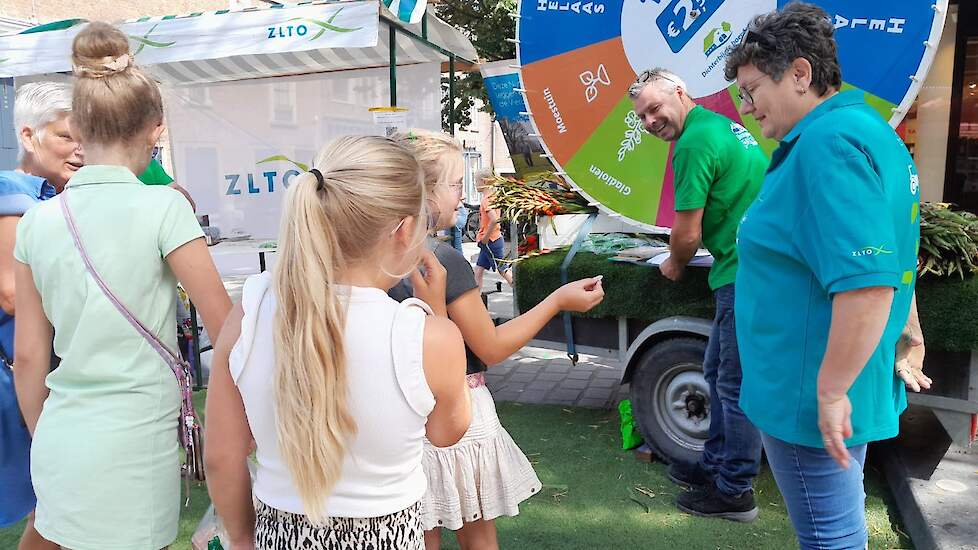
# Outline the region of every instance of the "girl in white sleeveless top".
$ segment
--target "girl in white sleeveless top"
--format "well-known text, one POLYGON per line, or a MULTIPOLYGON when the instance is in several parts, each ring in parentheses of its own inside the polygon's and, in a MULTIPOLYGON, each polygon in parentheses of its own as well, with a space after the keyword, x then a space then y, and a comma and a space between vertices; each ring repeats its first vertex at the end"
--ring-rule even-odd
POLYGON ((432 310, 420 299, 399 304, 385 294, 405 273, 444 316, 444 272, 429 253, 424 256, 425 276, 415 269, 423 252, 425 198, 419 166, 410 153, 387 138, 364 136, 340 138, 320 151, 313 170, 294 179, 285 199, 279 242, 280 257, 273 275, 262 274, 247 279, 241 303, 234 308, 216 345, 207 403, 205 450, 209 492, 235 548, 333 548, 420 549, 424 547, 419 504, 427 486, 421 463, 425 438, 437 445, 454 445, 469 426, 470 407, 465 378, 465 355, 459 332, 447 318, 431 316, 432 310), (258 510, 252 507, 252 488, 246 463, 254 439, 258 468, 253 488, 258 510))

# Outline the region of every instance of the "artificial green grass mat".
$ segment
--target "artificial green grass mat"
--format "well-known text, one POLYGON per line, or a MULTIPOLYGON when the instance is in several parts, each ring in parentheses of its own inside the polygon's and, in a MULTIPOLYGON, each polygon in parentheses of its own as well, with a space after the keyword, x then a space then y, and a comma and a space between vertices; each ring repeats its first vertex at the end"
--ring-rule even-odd
MULTIPOLYGON (((756 497, 762 514, 756 523, 744 524, 688 516, 675 509, 673 502, 679 489, 667 479, 664 464, 642 464, 620 449, 617 412, 602 410, 499 402, 497 408, 503 424, 530 459, 545 488, 521 506, 519 517, 497 519, 500 547, 510 549, 537 549, 584 550, 622 548, 726 549, 779 550, 798 547, 781 498, 766 466, 756 482, 756 497)), ((896 510, 889 505, 889 496, 880 473, 866 466, 866 511, 870 537, 869 548, 911 548, 911 542, 899 532, 896 510)), ((189 539, 209 502, 204 487, 193 488, 191 506, 182 510, 179 535, 171 550, 190 550, 189 539)), ((0 530, 0 549, 15 548, 22 526, 0 530)), ((453 534, 443 534, 443 548, 457 548, 453 534)), ((202 411, 203 392, 194 396, 202 411)))
POLYGON ((978 277, 973 276, 962 279, 957 277, 939 278, 928 276, 918 280, 916 288, 919 314, 924 335, 926 346, 931 349, 961 352, 978 349, 978 277))
MULTIPOLYGON (((608 261, 608 256, 580 251, 575 256, 568 270, 568 281, 599 275, 603 275, 602 285, 605 291, 604 301, 583 316, 597 318, 624 316, 628 318, 652 322, 665 317, 683 315, 712 319, 714 315, 714 301, 707 282, 708 269, 686 269, 686 276, 680 283, 674 283, 663 277, 658 269, 625 263, 608 261)), ((520 311, 527 311, 560 286, 560 267, 567 253, 566 249, 520 260, 516 265, 516 294, 520 311)))
MULTIPOLYGON (((598 318, 615 318, 621 316, 650 323, 666 317, 682 315, 712 319, 714 312, 713 298, 707 283, 708 269, 687 267, 685 278, 679 282, 673 282, 663 277, 658 269, 607 260, 611 256, 580 252, 574 258, 568 270, 568 281, 604 274, 602 283, 606 293, 604 302, 583 316, 598 318)), ((978 277, 956 278, 938 278, 928 275, 917 282, 918 307, 926 344, 929 349, 952 351, 967 351, 978 348, 978 277)), ((560 286, 560 267, 567 253, 566 249, 520 260, 516 266, 516 295, 520 311, 527 311, 560 286)))

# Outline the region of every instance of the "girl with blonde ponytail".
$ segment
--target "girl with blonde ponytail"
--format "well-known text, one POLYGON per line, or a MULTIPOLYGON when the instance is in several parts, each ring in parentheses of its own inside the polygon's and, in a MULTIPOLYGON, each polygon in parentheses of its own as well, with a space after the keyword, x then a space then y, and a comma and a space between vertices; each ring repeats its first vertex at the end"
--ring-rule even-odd
MULTIPOLYGON (((516 516, 519 512, 518 504, 539 491, 541 484, 526 457, 499 422, 492 397, 485 385, 484 371, 517 351, 536 335, 551 318, 561 310, 585 312, 601 302, 604 296, 599 277, 580 280, 564 285, 531 310, 499 326, 495 326, 481 298, 472 267, 455 248, 433 239, 427 243, 446 270, 446 291, 444 297, 448 317, 457 325, 465 342, 467 358, 467 385, 471 388, 472 426, 457 444, 443 448, 435 442, 424 447, 424 466, 429 485, 422 506, 427 550, 436 550, 440 544, 440 527, 454 530, 462 550, 493 550, 498 548, 494 519, 501 516, 516 516)), ((392 137, 414 153, 424 172, 431 232, 452 227, 455 222, 455 211, 461 198, 463 172, 462 151, 457 141, 445 134, 416 129, 392 137)), ((389 292, 394 299, 426 298, 430 289, 414 284, 414 279, 403 281, 389 292)))
POLYGON ((180 455, 178 429, 182 398, 177 378, 168 364, 107 297, 89 271, 68 227, 73 226, 94 270, 126 310, 171 351, 177 349, 174 291, 179 280, 201 312, 208 333, 215 338, 231 306, 190 205, 179 192, 167 187, 146 187, 135 177, 146 169, 163 128, 163 107, 157 84, 133 64, 127 36, 109 24, 96 22, 87 25, 74 39, 71 56, 75 71, 70 128, 84 150, 87 164, 76 171, 60 194, 27 211, 18 224, 15 251, 16 316, 14 374, 20 405, 32 435, 31 471, 37 498, 35 528, 45 539, 74 550, 157 549, 169 545, 176 538, 180 507, 180 455), (61 366, 51 372, 51 338, 61 366))
POLYGON ((235 548, 340 548, 419 549, 424 547, 419 504, 427 485, 421 464, 424 438, 436 445, 453 445, 469 426, 470 410, 464 375, 464 348, 458 331, 447 318, 431 316, 432 308, 444 312, 444 271, 424 248, 425 193, 420 168, 410 152, 385 137, 341 137, 321 150, 311 171, 294 179, 285 197, 279 239, 279 258, 273 274, 260 274, 246 280, 241 303, 233 309, 215 348, 207 405, 206 458, 209 491, 235 548), (430 305, 415 299, 399 304, 385 293, 407 274, 430 300, 430 305), (246 461, 254 438, 258 465, 254 488, 257 510, 252 508, 252 490, 246 461))

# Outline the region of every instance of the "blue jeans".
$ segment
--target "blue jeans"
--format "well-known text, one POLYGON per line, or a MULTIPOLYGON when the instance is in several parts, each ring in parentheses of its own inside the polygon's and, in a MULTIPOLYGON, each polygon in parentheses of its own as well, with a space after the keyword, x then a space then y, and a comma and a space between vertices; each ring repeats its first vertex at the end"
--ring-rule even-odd
POLYGON ((703 468, 715 476, 717 488, 726 495, 737 496, 751 489, 753 479, 758 475, 761 452, 761 442, 759 433, 740 408, 739 402, 742 378, 742 373, 736 336, 734 312, 735 284, 729 284, 715 290, 716 313, 704 360, 704 376, 710 388, 710 417, 709 438, 705 444, 700 461, 703 468))
POLYGON ((865 517, 863 474, 867 444, 848 448, 851 456, 849 469, 842 469, 824 449, 791 444, 762 433, 763 443, 771 469, 784 499, 802 550, 864 549, 868 541, 865 517))
POLYGON ((457 210, 456 224, 452 229, 452 246, 460 252, 463 252, 462 245, 464 232, 468 216, 468 209, 461 205, 457 210))

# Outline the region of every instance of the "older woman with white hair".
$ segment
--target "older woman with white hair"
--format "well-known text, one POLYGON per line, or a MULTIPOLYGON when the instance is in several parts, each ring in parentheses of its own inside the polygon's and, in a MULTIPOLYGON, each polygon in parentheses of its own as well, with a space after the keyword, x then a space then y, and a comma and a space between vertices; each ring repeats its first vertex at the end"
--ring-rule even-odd
MULTIPOLYGON (((0 428, 0 484, 4 489, 0 494, 0 528, 18 522, 33 511, 35 503, 29 468, 30 438, 19 411, 13 384, 12 366, 14 333, 14 297, 15 293, 13 251, 17 225, 22 215, 34 204, 52 197, 63 188, 69 179, 83 164, 81 148, 70 132, 71 86, 50 81, 24 85, 17 92, 14 109, 14 120, 19 144, 18 167, 15 171, 0 171, 0 310, 0 428)), ((20 550, 58 548, 54 545, 38 535, 30 520, 20 543, 20 550)))

